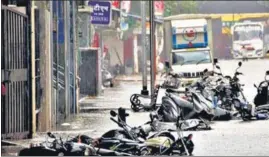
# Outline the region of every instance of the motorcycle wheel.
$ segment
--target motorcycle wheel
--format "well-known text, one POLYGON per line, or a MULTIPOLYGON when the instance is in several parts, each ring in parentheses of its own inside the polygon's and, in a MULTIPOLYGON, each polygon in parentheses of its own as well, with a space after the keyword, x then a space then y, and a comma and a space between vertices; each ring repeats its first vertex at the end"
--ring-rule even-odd
POLYGON ((140 111, 139 107, 136 106, 138 105, 131 105, 131 109, 135 112, 139 112, 140 111))
POLYGON ((110 81, 110 86, 111 88, 115 86, 114 85, 112 81, 110 81))
POLYGON ((139 153, 139 156, 145 156, 150 155, 150 151, 146 148, 142 148, 139 153))
POLYGON ((64 153, 63 152, 59 152, 57 156, 64 156, 64 153))

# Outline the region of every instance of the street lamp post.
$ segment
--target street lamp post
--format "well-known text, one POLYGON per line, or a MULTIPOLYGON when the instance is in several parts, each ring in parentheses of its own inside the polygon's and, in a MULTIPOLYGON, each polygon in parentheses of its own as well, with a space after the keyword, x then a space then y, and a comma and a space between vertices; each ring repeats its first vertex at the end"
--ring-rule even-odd
POLYGON ((141 1, 141 27, 142 25, 141 30, 141 43, 142 49, 142 53, 141 57, 142 55, 143 69, 143 74, 142 79, 143 77, 143 84, 141 92, 142 95, 148 95, 149 93, 148 89, 147 88, 147 61, 146 44, 146 22, 145 5, 145 1, 141 1))

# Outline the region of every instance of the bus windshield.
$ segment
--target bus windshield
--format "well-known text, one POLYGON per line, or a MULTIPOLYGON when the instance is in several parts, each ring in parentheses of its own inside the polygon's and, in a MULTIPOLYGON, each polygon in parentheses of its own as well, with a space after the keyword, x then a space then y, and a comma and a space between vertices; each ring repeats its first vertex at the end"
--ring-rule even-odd
POLYGON ((234 36, 234 41, 243 41, 257 39, 261 39, 261 41, 263 37, 262 36, 263 32, 262 34, 262 27, 259 25, 241 25, 239 26, 235 26, 234 29, 234 33, 232 34, 234 34, 233 38, 234 36))
POLYGON ((172 55, 172 61, 173 65, 181 65, 192 64, 196 64, 211 63, 211 59, 210 52, 208 51, 196 51, 192 52, 173 52, 172 55))

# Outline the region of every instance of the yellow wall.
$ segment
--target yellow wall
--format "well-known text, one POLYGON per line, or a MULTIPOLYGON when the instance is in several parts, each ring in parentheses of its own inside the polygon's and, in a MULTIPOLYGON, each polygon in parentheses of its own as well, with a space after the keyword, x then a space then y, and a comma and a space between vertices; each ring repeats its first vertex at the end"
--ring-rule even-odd
POLYGON ((266 17, 269 18, 269 13, 243 13, 241 14, 217 14, 215 15, 221 16, 222 22, 223 23, 222 32, 224 34, 231 34, 230 29, 231 26, 233 22, 236 22, 242 19, 249 18, 262 18, 266 17))

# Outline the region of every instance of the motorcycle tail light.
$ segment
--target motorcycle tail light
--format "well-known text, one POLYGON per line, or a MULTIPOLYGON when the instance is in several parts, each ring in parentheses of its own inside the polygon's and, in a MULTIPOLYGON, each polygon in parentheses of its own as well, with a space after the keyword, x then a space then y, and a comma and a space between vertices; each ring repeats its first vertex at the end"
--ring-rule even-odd
POLYGON ((30 148, 34 147, 34 144, 32 143, 31 142, 29 146, 30 148))
POLYGON ((188 100, 188 97, 186 96, 182 96, 180 97, 186 100, 188 100))
POLYGON ((188 140, 192 140, 193 136, 193 134, 189 134, 188 136, 188 140))
POLYGON ((245 49, 250 50, 256 50, 252 47, 248 47, 245 49))

